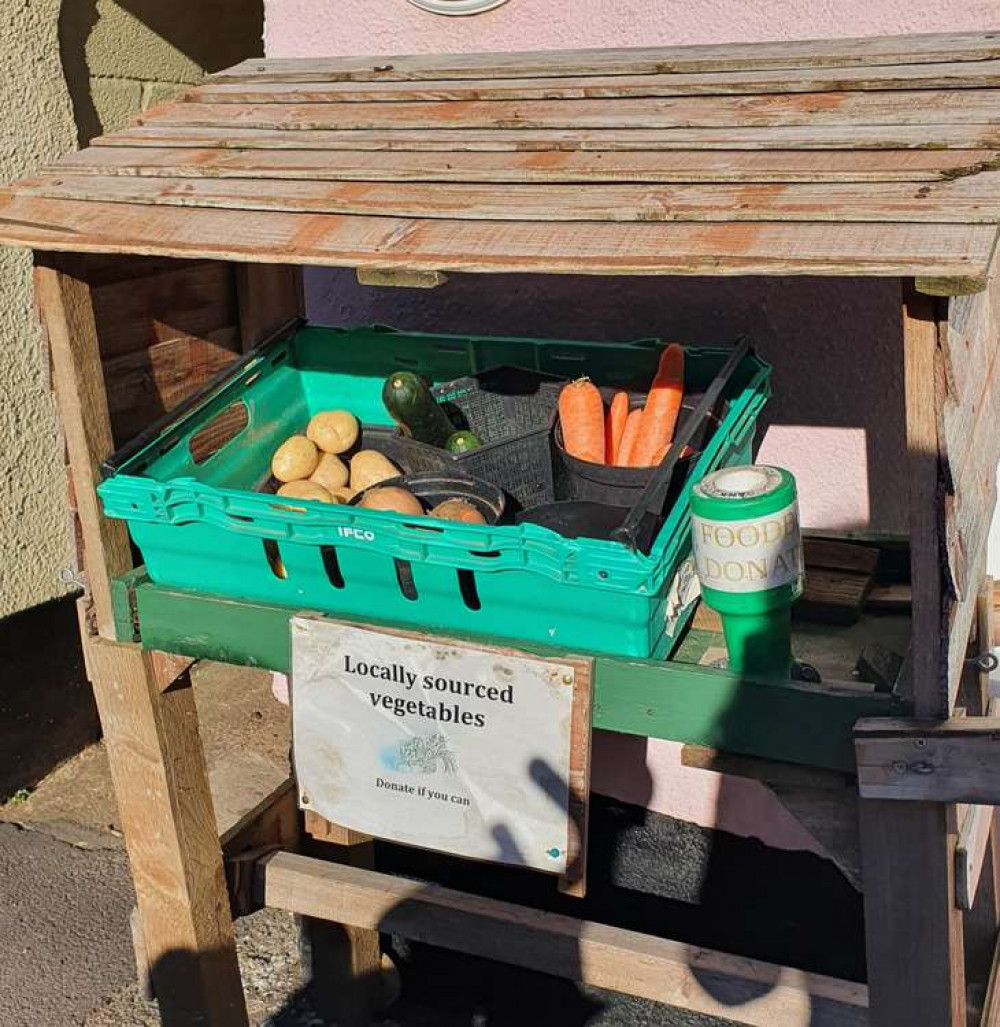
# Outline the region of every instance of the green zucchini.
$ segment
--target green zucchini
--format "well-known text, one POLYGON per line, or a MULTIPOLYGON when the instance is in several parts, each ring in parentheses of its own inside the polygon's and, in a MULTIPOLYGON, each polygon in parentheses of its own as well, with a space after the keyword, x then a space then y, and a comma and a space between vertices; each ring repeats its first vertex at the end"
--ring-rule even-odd
POLYGON ((437 402, 428 385, 419 375, 408 371, 398 371, 390 375, 383 386, 382 397, 387 411, 403 432, 418 441, 443 448, 455 429, 444 411, 437 402))
POLYGON ((454 454, 463 454, 479 448, 483 445, 479 437, 472 432, 467 430, 460 430, 452 433, 446 441, 445 447, 448 452, 454 454))

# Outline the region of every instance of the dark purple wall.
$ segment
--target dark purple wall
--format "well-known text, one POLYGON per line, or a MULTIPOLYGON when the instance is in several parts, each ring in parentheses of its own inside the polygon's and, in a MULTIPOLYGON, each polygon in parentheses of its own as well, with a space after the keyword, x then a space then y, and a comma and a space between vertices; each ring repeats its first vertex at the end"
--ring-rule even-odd
POLYGON ((306 276, 308 312, 314 321, 339 325, 379 322, 411 330, 569 338, 627 340, 650 335, 692 344, 727 342, 744 332, 755 338, 762 356, 774 365, 774 396, 765 413, 766 432, 758 459, 788 467, 799 478, 803 523, 811 528, 906 531, 907 481, 903 460, 902 377, 898 283, 893 280, 798 278, 665 278, 516 275, 458 275, 436 290, 361 287, 352 272, 309 269, 306 276))

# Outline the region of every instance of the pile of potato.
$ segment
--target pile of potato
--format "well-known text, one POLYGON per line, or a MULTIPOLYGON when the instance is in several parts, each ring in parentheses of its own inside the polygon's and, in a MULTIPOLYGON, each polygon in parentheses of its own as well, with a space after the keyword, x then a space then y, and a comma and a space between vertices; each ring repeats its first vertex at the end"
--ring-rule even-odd
MULTIPOLYGON (((374 450, 359 450, 346 463, 343 457, 357 442, 361 427, 356 417, 345 409, 317 413, 309 422, 305 435, 297 434, 290 437, 275 451, 271 463, 272 476, 282 484, 275 490, 279 497, 337 504, 347 504, 359 493, 365 493, 357 505, 362 508, 400 513, 410 516, 425 516, 425 510, 419 499, 406 488, 395 486, 372 487, 384 481, 401 476, 401 470, 381 453, 374 450)), ((427 515, 441 519, 480 524, 487 523, 480 511, 464 499, 454 498, 440 503, 427 515)))
POLYGON ((356 444, 361 430, 357 418, 345 409, 317 413, 309 422, 305 435, 298 434, 290 437, 274 452, 270 471, 281 484, 277 491, 277 496, 340 504, 347 503, 358 493, 381 481, 400 476, 400 470, 382 454, 373 450, 360 450, 346 463, 342 456, 356 444))

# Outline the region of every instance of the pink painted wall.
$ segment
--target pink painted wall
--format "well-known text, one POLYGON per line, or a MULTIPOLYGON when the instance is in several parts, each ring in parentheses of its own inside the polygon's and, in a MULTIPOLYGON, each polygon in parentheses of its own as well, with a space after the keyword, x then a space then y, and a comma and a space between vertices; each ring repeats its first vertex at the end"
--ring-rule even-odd
POLYGON ((405 0, 265 0, 267 56, 281 57, 489 50, 513 50, 656 45, 822 38, 917 32, 976 30, 997 27, 999 19, 995 0, 942 0, 934 4, 900 0, 624 0, 514 0, 486 14, 463 18, 445 17, 424 12, 405 0))

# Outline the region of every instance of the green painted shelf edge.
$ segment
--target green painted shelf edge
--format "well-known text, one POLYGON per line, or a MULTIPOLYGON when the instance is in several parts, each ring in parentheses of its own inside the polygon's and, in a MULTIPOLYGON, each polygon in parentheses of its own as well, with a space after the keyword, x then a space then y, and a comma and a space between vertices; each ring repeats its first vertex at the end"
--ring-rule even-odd
MULTIPOLYGON (((710 747, 740 754, 853 773, 855 768, 852 732, 855 721, 861 717, 896 716, 905 711, 902 704, 892 696, 783 681, 746 680, 728 672, 689 664, 597 656, 595 662, 593 727, 601 729, 710 747)), ((140 641, 147 648, 234 664, 286 672, 289 665, 290 634, 287 623, 294 612, 285 608, 181 592, 156 586, 140 570, 117 580, 113 592, 120 641, 140 641)), ((509 640, 481 637, 480 642, 510 644, 509 640)), ((545 653, 539 646, 525 646, 531 651, 545 653)))

